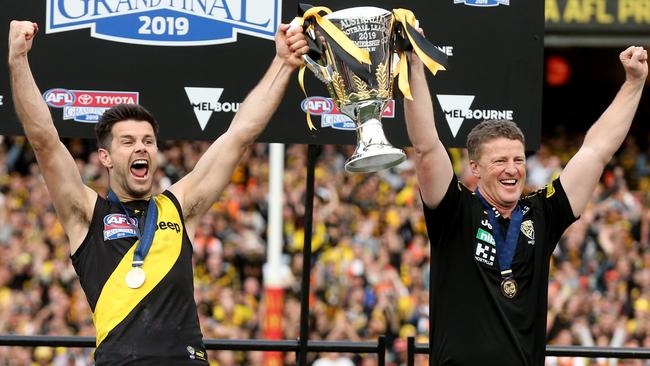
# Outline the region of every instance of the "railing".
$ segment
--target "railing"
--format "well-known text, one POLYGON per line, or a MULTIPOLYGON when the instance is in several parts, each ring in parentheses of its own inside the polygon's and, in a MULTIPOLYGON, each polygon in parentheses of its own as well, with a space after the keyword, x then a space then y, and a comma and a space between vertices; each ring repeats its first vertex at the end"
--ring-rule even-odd
MULTIPOLYGON (((258 339, 238 340, 206 339, 203 344, 209 350, 296 352, 296 358, 300 366, 307 366, 307 354, 311 352, 356 353, 377 353, 377 366, 385 366, 386 344, 385 337, 381 336, 374 342, 326 341, 308 339, 309 321, 309 296, 304 295, 310 293, 311 251, 314 187, 314 174, 317 155, 317 149, 315 145, 308 145, 308 152, 305 207, 305 218, 301 294, 300 338, 296 340, 262 340, 258 339)), ((600 357, 611 358, 623 358, 650 359, 650 348, 618 348, 606 347, 546 346, 546 356, 579 357, 596 358, 600 357)), ((33 347, 37 346, 95 348, 95 337, 65 336, 42 336, 6 335, 0 335, 0 346, 20 346, 33 347)), ((429 344, 416 344, 414 337, 408 337, 407 342, 407 366, 414 366, 415 354, 429 354, 429 344)))
MULTIPOLYGON (((573 346, 546 346, 545 352, 546 356, 571 357, 602 358, 633 359, 650 359, 650 348, 632 348, 610 347, 595 347, 573 346)), ((409 337, 407 340, 407 366, 415 366, 415 354, 429 354, 430 349, 428 344, 415 343, 415 338, 409 337)))
MULTIPOLYGON (((380 336, 376 342, 325 341, 315 340, 309 340, 305 343, 298 340, 268 340, 256 339, 246 340, 204 339, 205 349, 212 350, 259 351, 296 352, 298 356, 303 349, 309 352, 363 353, 377 353, 378 365, 385 365, 386 344, 385 337, 380 336)), ((95 337, 69 336, 54 336, 38 335, 34 336, 18 335, 6 335, 0 335, 0 346, 19 346, 34 347, 39 346, 85 348, 95 348, 95 337)))
MULTIPOLYGON (((327 341, 309 340, 305 344, 299 340, 264 340, 258 339, 240 340, 204 339, 205 348, 209 350, 256 351, 298 352, 303 348, 310 352, 361 353, 370 353, 377 354, 377 366, 385 366, 385 360, 386 348, 385 337, 381 336, 376 342, 327 341)), ((600 358, 635 359, 650 359, 650 348, 587 347, 575 346, 546 346, 546 356, 600 358)), ((0 334, 0 346, 18 346, 33 347, 40 346, 90 348, 95 347, 95 337, 67 336, 51 336, 39 335, 33 336, 0 334)), ((415 338, 409 337, 407 341, 407 366, 413 366, 415 361, 415 355, 420 354, 429 355, 429 344, 415 343, 415 338)))

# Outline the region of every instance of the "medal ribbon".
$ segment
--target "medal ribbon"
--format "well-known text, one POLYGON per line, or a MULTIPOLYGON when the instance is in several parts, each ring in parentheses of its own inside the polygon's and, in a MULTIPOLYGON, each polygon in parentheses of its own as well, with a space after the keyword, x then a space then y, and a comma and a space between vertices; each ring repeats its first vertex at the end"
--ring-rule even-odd
POLYGON ((146 219, 143 233, 141 233, 139 228, 137 225, 133 225, 133 221, 129 215, 127 210, 113 191, 109 189, 108 196, 108 200, 112 203, 120 206, 127 218, 129 225, 133 226, 139 241, 138 245, 133 256, 132 267, 141 267, 152 245, 154 234, 157 226, 158 210, 153 197, 150 198, 146 215, 146 219))
POLYGON ((512 277, 512 263, 519 236, 520 227, 523 219, 523 213, 519 204, 516 207, 512 213, 505 240, 493 208, 480 193, 478 187, 475 193, 487 211, 489 223, 492 227, 492 231, 496 246, 500 270, 503 277, 512 277))

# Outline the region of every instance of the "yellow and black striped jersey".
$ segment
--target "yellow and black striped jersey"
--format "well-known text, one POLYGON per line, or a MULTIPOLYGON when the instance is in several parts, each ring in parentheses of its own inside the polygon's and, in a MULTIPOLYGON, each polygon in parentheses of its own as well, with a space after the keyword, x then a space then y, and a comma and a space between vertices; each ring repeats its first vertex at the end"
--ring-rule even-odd
POLYGON ((128 288, 125 280, 127 272, 132 268, 133 254, 137 245, 137 237, 133 224, 143 227, 148 201, 131 201, 124 204, 132 223, 120 207, 98 196, 87 236, 71 258, 92 311, 97 335, 97 346, 95 357, 97 365, 207 365, 207 356, 203 344, 193 292, 192 246, 184 227, 180 205, 174 196, 168 191, 154 197, 158 212, 157 226, 152 245, 142 267, 146 274, 144 285, 136 289, 128 288))

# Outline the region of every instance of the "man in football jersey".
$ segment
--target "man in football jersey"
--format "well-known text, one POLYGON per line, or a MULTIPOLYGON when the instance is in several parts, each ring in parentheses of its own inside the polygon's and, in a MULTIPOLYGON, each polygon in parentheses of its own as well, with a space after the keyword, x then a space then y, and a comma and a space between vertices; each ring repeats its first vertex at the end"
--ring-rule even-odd
POLYGON ((28 56, 38 29, 37 24, 27 21, 11 21, 9 36, 9 68, 15 109, 35 154, 60 221, 69 239, 71 257, 92 310, 97 336, 97 349, 94 356, 98 365, 190 365, 207 364, 193 293, 192 254, 191 238, 200 219, 218 197, 230 180, 231 174, 248 147, 263 130, 280 103, 292 74, 302 63, 302 55, 309 49, 301 31, 282 24, 275 36, 276 54, 264 76, 242 103, 228 130, 213 143, 191 171, 162 194, 153 195, 154 174, 158 168, 156 140, 158 125, 151 113, 139 105, 119 105, 106 111, 96 126, 99 160, 108 171, 110 187, 108 197, 102 197, 84 184, 72 156, 61 142, 51 116, 31 73, 28 56))
POLYGON ((467 139, 471 171, 479 185, 474 193, 462 185, 454 175, 449 157, 436 131, 431 100, 421 62, 416 55, 412 55, 411 89, 414 100, 405 100, 405 111, 408 133, 414 148, 414 158, 431 246, 430 293, 431 310, 430 319, 431 365, 543 365, 545 355, 548 276, 550 256, 564 230, 583 212, 607 163, 622 143, 632 123, 648 73, 647 51, 641 47, 629 47, 619 54, 626 79, 611 104, 589 130, 580 149, 567 164, 559 177, 545 188, 522 198, 526 176, 524 135, 514 122, 503 120, 484 121, 473 128, 467 139))

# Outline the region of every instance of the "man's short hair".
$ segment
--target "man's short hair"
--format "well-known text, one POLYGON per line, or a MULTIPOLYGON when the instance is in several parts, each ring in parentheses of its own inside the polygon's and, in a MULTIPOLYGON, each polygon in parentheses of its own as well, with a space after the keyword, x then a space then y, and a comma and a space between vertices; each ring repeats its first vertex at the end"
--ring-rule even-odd
POLYGON ((524 136, 520 128, 513 121, 507 120, 485 120, 474 127, 467 136, 467 147, 470 160, 478 160, 480 153, 481 146, 485 143, 491 140, 503 137, 512 140, 519 140, 525 147, 525 141, 524 136))
POLYGON ((105 111, 95 127, 95 131, 98 147, 110 150, 112 135, 112 128, 116 123, 128 120, 143 121, 150 123, 154 130, 154 133, 157 138, 159 126, 152 114, 145 108, 138 104, 118 104, 105 111))

